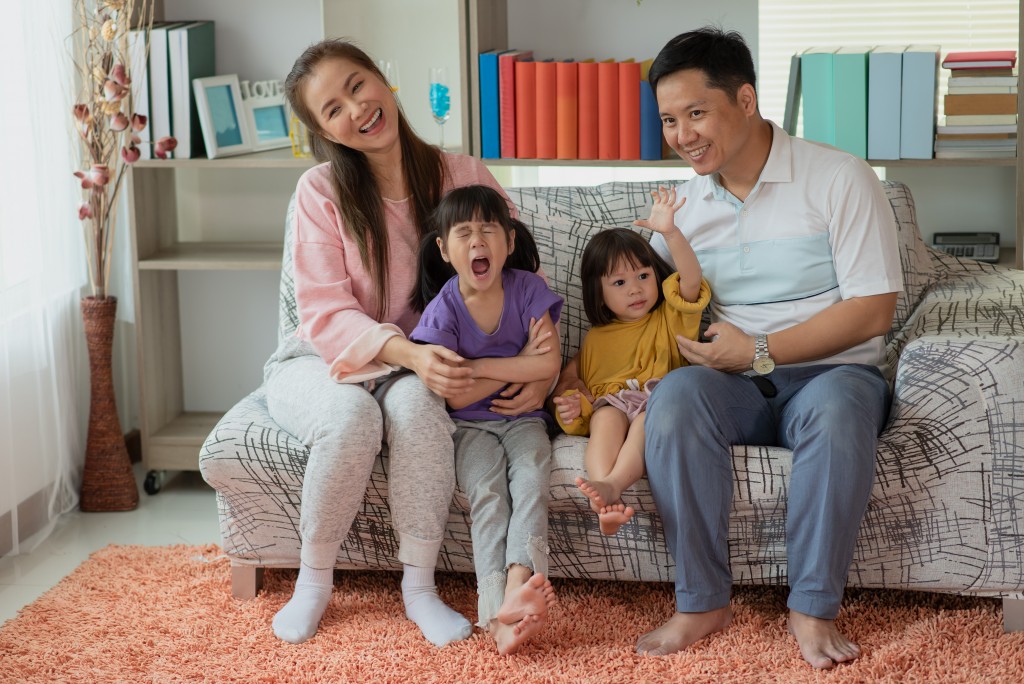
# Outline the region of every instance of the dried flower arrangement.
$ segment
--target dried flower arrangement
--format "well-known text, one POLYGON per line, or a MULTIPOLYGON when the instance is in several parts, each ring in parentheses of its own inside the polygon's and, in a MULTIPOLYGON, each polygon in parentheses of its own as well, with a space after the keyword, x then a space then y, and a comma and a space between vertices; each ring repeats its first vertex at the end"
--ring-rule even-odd
MULTIPOLYGON (((74 173, 81 185, 84 201, 77 212, 84 228, 90 283, 93 297, 106 298, 116 217, 118 191, 123 185, 128 166, 139 159, 141 140, 138 133, 147 126, 147 116, 136 113, 132 94, 128 39, 132 29, 149 32, 153 22, 153 0, 72 0, 78 28, 70 37, 80 94, 72 108, 75 130, 81 143, 80 168, 74 173)), ((165 158, 177 145, 174 137, 164 137, 152 144, 154 157, 165 158)))

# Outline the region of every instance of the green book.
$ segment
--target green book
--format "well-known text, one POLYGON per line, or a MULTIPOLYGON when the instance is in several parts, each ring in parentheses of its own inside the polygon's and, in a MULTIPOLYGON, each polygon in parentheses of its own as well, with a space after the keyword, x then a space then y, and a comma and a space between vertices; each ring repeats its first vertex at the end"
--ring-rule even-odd
POLYGON ((834 48, 825 48, 815 47, 804 51, 801 56, 801 80, 804 121, 804 139, 836 145, 834 79, 834 48))
POLYGON ((867 123, 868 61, 867 56, 869 47, 843 47, 834 52, 834 78, 835 146, 861 158, 867 158, 867 123))

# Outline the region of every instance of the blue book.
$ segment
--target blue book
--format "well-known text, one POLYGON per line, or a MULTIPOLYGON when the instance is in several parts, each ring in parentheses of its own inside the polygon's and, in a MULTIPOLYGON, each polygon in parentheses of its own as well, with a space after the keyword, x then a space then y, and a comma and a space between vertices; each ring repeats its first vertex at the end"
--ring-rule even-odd
POLYGON ((802 53, 800 66, 804 119, 804 139, 836 145, 834 66, 834 48, 810 48, 802 53))
POLYGON ((640 160, 660 160, 662 148, 662 127, 659 108, 653 90, 649 81, 645 79, 640 81, 640 160))
POLYGON ((498 75, 498 55, 502 50, 494 50, 479 54, 480 119, 481 137, 481 158, 500 158, 500 129, 498 75))
POLYGON ((933 150, 936 119, 938 70, 939 66, 939 46, 931 45, 909 46, 903 54, 900 138, 900 159, 929 159, 933 157, 933 150))
POLYGON ((898 47, 875 47, 868 55, 869 68, 868 87, 868 159, 900 159, 900 132, 902 85, 902 66, 904 46, 898 47))
POLYGON ((843 47, 834 52, 834 81, 836 146, 860 158, 867 158, 867 122, 868 74, 867 47, 843 47))

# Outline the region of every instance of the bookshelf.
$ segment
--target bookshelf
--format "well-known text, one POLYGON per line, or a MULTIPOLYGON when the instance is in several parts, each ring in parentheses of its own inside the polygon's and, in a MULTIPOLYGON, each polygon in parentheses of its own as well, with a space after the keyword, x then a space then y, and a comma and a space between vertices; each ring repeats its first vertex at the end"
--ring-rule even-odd
MULTIPOLYGON (((248 276, 275 278, 281 263, 283 216, 297 177, 314 162, 293 157, 284 149, 216 159, 143 160, 135 164, 126 179, 127 227, 134 299, 140 425, 147 492, 155 493, 162 477, 152 477, 160 471, 195 470, 198 466, 198 449, 224 411, 247 390, 235 390, 220 368, 241 362, 213 346, 215 383, 226 384, 214 406, 190 407, 186 378, 205 374, 189 367, 189 345, 211 343, 207 340, 190 340, 188 320, 197 303, 184 285, 191 276, 213 274, 228 280, 248 276), (222 208, 215 219, 199 216, 195 198, 231 205, 235 198, 222 199, 218 194, 225 185, 256 206, 235 217, 233 207, 222 208)), ((205 0, 163 0, 160 19, 208 16, 226 30, 218 34, 218 73, 236 73, 256 81, 288 66, 304 46, 324 35, 360 36, 360 44, 401 61, 401 94, 405 108, 427 120, 429 114, 421 102, 416 83, 425 80, 424 45, 438 45, 459 73, 461 97, 453 103, 453 118, 445 135, 479 157, 479 107, 475 86, 479 51, 508 47, 524 12, 544 13, 546 31, 536 31, 539 40, 549 41, 528 46, 545 56, 647 56, 691 21, 735 24, 753 21, 756 36, 756 0, 736 0, 728 9, 712 8, 716 15, 694 19, 693 9, 674 0, 645 0, 639 13, 633 0, 450 0, 429 26, 446 30, 424 42, 425 18, 417 16, 397 27, 385 17, 399 10, 410 12, 400 0, 322 0, 316 7, 286 7, 276 0, 239 0, 208 5, 205 0), (648 44, 637 47, 624 38, 611 45, 577 47, 556 37, 571 25, 573 35, 618 35, 588 23, 597 20, 582 10, 630 11, 632 19, 649 23, 636 27, 648 44), (648 20, 651 10, 680 18, 652 28, 648 20), (423 79, 414 66, 405 66, 405 50, 420 55, 423 79), (579 16, 548 21, 549 12, 578 12, 579 16)), ((1020 269, 1024 252, 1024 158, 991 160, 902 160, 871 163, 892 168, 1014 167, 1017 250, 1006 250, 1006 258, 1020 269)), ((488 160, 489 165, 534 167, 539 165, 676 168, 681 161, 488 160)), ((242 293, 238 308, 258 304, 276 315, 275 294, 242 293)), ((248 373, 257 372, 265 359, 244 361, 248 373)), ((209 330, 210 337, 238 335, 238 330, 209 330)), ((417 128, 424 134, 437 134, 429 123, 417 128)), ((1018 89, 1019 110, 1024 111, 1024 90, 1018 89)), ((212 304, 207 319, 219 314, 212 304)), ((415 11, 433 12, 430 6, 415 11)))

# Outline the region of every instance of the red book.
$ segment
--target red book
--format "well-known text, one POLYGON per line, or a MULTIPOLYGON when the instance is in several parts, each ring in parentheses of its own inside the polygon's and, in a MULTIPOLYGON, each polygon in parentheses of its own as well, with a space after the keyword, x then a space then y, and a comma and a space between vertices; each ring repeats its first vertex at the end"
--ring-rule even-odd
POLYGON ((516 157, 522 159, 537 158, 536 80, 536 63, 531 60, 522 60, 515 61, 515 141, 516 157))
POLYGON ((579 64, 571 61, 556 62, 556 159, 578 159, 578 70, 579 64))
POLYGON ((623 160, 640 160, 640 96, 641 62, 619 62, 619 158, 623 160))
POLYGON ((598 133, 598 159, 605 160, 619 160, 619 108, 618 104, 619 90, 618 82, 619 64, 613 61, 598 62, 598 84, 597 107, 598 133))
POLYGON ((518 59, 532 59, 532 51, 511 50, 498 55, 499 83, 499 124, 500 154, 502 158, 514 158, 516 154, 516 147, 515 70, 514 65, 518 59))
POLYGON ((579 63, 578 72, 578 159, 598 159, 598 64, 592 61, 579 63))
POLYGON ((952 69, 972 69, 1002 67, 1013 68, 1016 63, 1016 50, 997 50, 995 51, 961 51, 948 53, 942 63, 942 67, 952 69))
POLYGON ((555 159, 557 155, 557 90, 556 79, 557 70, 556 63, 552 60, 536 61, 536 158, 541 159, 555 159))

